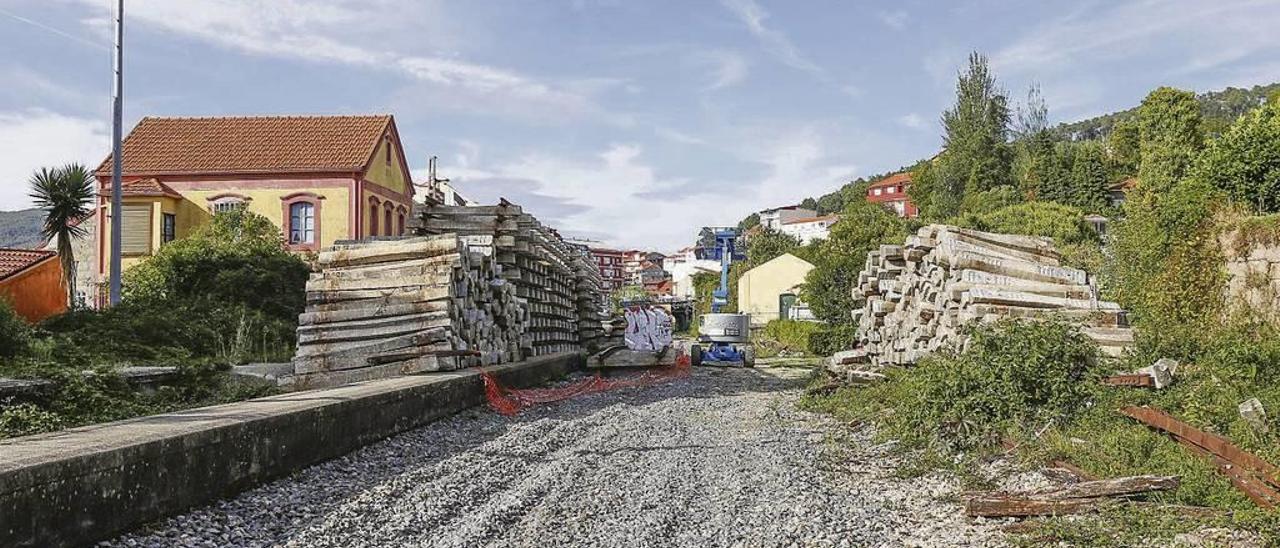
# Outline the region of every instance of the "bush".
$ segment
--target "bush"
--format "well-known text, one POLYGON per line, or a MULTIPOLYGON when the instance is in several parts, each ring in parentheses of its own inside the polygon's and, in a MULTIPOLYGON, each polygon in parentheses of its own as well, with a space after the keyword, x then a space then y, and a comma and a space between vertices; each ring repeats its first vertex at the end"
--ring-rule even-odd
POLYGON ((887 432, 911 446, 963 451, 988 449, 997 446, 1002 435, 1042 428, 1054 421, 1068 420, 1081 411, 1099 391, 1098 351, 1096 346, 1075 327, 1059 322, 1027 322, 1006 320, 973 328, 971 341, 962 352, 937 354, 923 359, 917 367, 894 374, 889 404, 894 411, 885 421, 887 432))
POLYGON ((774 320, 767 323, 759 333, 753 336, 753 344, 757 350, 757 355, 761 357, 769 357, 777 355, 785 351, 792 354, 802 354, 808 352, 810 345, 810 339, 813 334, 821 329, 824 325, 814 322, 787 320, 774 320))
POLYGON ((852 289, 864 264, 867 253, 885 243, 902 243, 909 232, 908 224, 880 205, 861 201, 848 205, 827 239, 820 240, 813 253, 815 267, 807 275, 801 293, 801 299, 810 305, 816 318, 835 325, 851 322, 849 311, 853 309, 852 289))
POLYGON ((249 309, 269 318, 295 322, 305 305, 305 284, 311 271, 305 261, 285 249, 278 228, 265 218, 249 212, 235 211, 216 214, 210 223, 201 227, 192 236, 174 241, 164 246, 154 255, 125 273, 125 299, 134 302, 182 302, 214 308, 249 309))
POLYGON ((17 315, 8 300, 0 295, 0 358, 11 358, 23 354, 27 351, 31 335, 31 329, 24 319, 17 315))
POLYGON ((1097 234, 1084 220, 1084 212, 1078 208, 1052 202, 1029 202, 1005 207, 980 215, 967 215, 953 221, 960 226, 996 233, 1040 236, 1052 238, 1056 244, 1096 243, 1099 239, 1097 234))
POLYGON ((857 326, 852 324, 830 325, 820 325, 819 328, 809 335, 808 344, 808 353, 817 356, 830 356, 839 351, 852 348, 857 338, 857 326))

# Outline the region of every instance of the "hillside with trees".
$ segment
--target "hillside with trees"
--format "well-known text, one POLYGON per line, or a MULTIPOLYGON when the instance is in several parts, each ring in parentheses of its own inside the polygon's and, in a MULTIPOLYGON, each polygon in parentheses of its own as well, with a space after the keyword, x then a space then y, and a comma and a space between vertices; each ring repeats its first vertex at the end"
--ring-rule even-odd
POLYGON ((44 212, 39 209, 34 208, 16 211, 0 211, 0 247, 30 248, 43 245, 43 241, 40 235, 44 217, 44 212))

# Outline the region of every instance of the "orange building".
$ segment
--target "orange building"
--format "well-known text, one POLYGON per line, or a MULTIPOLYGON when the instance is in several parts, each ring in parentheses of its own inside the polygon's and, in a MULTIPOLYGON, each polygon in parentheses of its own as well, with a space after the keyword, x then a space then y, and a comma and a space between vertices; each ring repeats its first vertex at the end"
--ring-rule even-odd
POLYGON ((67 290, 62 281, 62 268, 56 252, 41 250, 0 248, 0 298, 8 300, 18 314, 28 321, 34 323, 66 311, 68 307, 67 290))

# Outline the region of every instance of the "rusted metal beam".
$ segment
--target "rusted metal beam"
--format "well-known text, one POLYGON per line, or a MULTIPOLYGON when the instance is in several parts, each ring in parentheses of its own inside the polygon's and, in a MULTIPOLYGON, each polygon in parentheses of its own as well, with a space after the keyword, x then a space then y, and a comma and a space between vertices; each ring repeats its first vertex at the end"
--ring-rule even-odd
POLYGON ((1118 374, 1103 378, 1102 382, 1108 386, 1141 387, 1146 388, 1155 387, 1155 379, 1149 375, 1143 374, 1118 374))
POLYGON ((1275 488, 1280 486, 1280 469, 1273 465, 1237 447, 1224 437, 1201 430, 1179 420, 1160 410, 1148 407, 1129 406, 1121 409, 1121 413, 1158 430, 1168 433, 1177 441, 1195 453, 1215 464, 1221 473, 1228 477, 1234 485, 1260 506, 1267 508, 1280 507, 1280 493, 1275 488))

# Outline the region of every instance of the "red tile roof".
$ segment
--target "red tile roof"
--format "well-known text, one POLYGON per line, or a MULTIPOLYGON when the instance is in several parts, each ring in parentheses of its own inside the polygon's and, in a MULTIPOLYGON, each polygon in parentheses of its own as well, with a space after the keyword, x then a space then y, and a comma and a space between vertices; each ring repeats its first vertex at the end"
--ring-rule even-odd
MULTIPOLYGON (((181 199, 181 195, 168 186, 154 178, 147 178, 125 181, 122 185, 122 196, 167 196, 181 199)), ((109 186, 104 186, 103 190, 100 194, 104 196, 111 196, 113 189, 109 186)))
MULTIPOLYGON (((292 116, 143 118, 123 142, 124 173, 128 175, 206 174, 305 172, 354 172, 364 168, 389 125, 393 123, 391 115, 365 115, 361 116, 292 116)), ((112 158, 108 156, 95 172, 100 176, 110 176, 112 158)))
POLYGON ((56 253, 51 251, 28 249, 0 248, 0 280, 7 278, 51 258, 56 257, 56 253))
POLYGON ((870 185, 868 188, 879 188, 901 184, 907 185, 911 183, 911 174, 908 172, 900 172, 887 177, 870 185))

